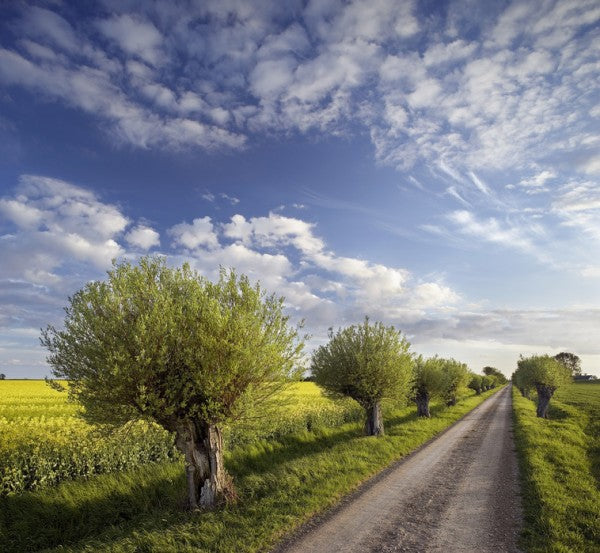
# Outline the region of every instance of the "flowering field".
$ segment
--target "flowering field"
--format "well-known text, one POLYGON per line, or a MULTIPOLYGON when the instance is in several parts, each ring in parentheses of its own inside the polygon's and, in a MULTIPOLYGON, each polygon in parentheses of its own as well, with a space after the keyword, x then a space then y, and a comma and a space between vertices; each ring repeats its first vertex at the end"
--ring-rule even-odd
MULTIPOLYGON (((67 401, 66 394, 58 392, 41 381, 9 381, 0 381, 0 496, 46 487, 68 479, 124 470, 148 463, 179 459, 179 455, 174 448, 172 436, 158 426, 144 422, 139 422, 104 435, 77 417, 78 406, 67 401)), ((280 437, 289 433, 325 426, 335 426, 362 418, 361 409, 351 400, 333 400, 326 398, 315 384, 307 382, 293 384, 278 396, 266 415, 238 422, 225 430, 225 439, 229 447, 243 445, 259 439, 280 437)))

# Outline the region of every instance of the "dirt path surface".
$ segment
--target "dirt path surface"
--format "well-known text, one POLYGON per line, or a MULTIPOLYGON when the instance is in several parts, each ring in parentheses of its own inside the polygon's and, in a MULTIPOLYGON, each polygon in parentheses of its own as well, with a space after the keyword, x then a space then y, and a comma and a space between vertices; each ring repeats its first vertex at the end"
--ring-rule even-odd
POLYGON ((276 553, 293 553, 446 552, 508 553, 517 552, 516 542, 521 522, 521 514, 517 475, 517 467, 512 434, 510 385, 492 396, 435 440, 367 484, 358 492, 316 523, 306 525, 290 542, 279 547, 276 553))

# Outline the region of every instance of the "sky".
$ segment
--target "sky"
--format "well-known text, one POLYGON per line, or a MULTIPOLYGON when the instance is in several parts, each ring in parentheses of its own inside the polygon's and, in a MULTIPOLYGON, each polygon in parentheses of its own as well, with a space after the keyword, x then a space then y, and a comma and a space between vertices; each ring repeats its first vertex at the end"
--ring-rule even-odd
POLYGON ((600 376, 600 8, 597 0, 532 1, 412 0, 212 0, 192 1, 107 0, 95 2, 14 0, 0 3, 0 371, 10 378, 49 376, 39 329, 62 323, 67 298, 89 281, 105 277, 113 259, 134 261, 145 254, 164 254, 172 267, 187 262, 211 279, 221 267, 233 267, 285 299, 286 312, 312 335, 306 352, 327 341, 327 330, 361 322, 366 315, 401 329, 416 353, 458 358, 476 371, 489 364, 511 375, 519 356, 569 351, 581 356, 583 371, 600 376))

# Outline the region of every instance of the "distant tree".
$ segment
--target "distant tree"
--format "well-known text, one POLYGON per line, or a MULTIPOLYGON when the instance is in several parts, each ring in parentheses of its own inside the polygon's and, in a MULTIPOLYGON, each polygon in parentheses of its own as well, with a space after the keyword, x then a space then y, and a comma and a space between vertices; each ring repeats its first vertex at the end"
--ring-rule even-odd
POLYGON ((530 398, 530 393, 533 388, 533 386, 526 376, 525 371, 519 371, 518 369, 513 373, 512 378, 513 383, 520 392, 522 396, 528 399, 530 398))
POLYGON ((482 377, 482 391, 486 391, 492 388, 493 380, 490 376, 485 375, 483 376, 482 377))
POLYGON ((366 412, 365 435, 384 435, 384 425, 381 410, 381 401, 385 398, 397 398, 403 395, 409 387, 413 357, 409 350, 410 344, 402 334, 392 326, 385 326, 380 322, 371 324, 367 317, 363 323, 340 329, 335 333, 330 328, 328 344, 319 347, 312 356, 311 370, 317 384, 321 385, 331 394, 349 396, 360 404, 366 412))
POLYGON ((211 507, 234 496, 233 484, 225 469, 223 459, 222 425, 241 416, 246 409, 269 396, 295 373, 303 344, 282 313, 284 299, 265 295, 258 285, 252 286, 246 277, 222 270, 218 282, 212 283, 186 265, 176 269, 167 268, 164 259, 145 257, 136 266, 128 263, 114 264, 106 281, 91 282, 69 299, 63 331, 50 326, 42 333, 41 343, 50 351, 48 361, 56 378, 69 380, 69 395, 83 404, 85 417, 93 422, 115 425, 142 418, 152 420, 175 434, 175 443, 185 457, 190 508, 211 507))
POLYGON ((467 365, 453 359, 442 359, 443 385, 443 396, 447 406, 451 406, 456 404, 460 390, 465 388, 469 381, 469 371, 467 365))
POLYGON ((483 383, 483 378, 480 374, 470 373, 470 379, 467 387, 475 391, 477 395, 481 395, 483 383))
POLYGON ((581 375, 582 371, 581 366, 581 362, 580 358, 576 355, 572 353, 566 352, 561 352, 553 357, 571 371, 571 375, 574 376, 581 375))
POLYGON ((502 372, 496 368, 488 366, 484 367, 482 372, 487 376, 496 378, 494 384, 503 385, 509 382, 502 372))
POLYGON ((0 373, 0 380, 5 380, 6 376, 4 373, 0 373))
POLYGON ((556 389, 561 386, 571 381, 571 371, 554 358, 547 355, 542 356, 533 356, 525 358, 521 356, 518 362, 518 368, 515 374, 517 378, 518 386, 522 387, 527 391, 532 388, 535 388, 538 396, 537 409, 536 413, 538 417, 547 418, 547 414, 550 401, 556 389))
POLYGON ((443 367, 444 360, 437 357, 425 359, 421 355, 415 360, 414 369, 413 392, 412 396, 416 404, 418 417, 430 417, 429 403, 433 397, 442 395, 444 390, 445 382, 443 367))

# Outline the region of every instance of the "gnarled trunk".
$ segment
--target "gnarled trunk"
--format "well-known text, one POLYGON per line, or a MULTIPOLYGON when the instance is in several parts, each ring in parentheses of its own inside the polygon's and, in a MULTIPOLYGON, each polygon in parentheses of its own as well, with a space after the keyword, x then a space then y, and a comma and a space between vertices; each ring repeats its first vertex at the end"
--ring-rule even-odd
POLYGON ((189 505, 190 509, 203 508, 211 508, 234 497, 234 491, 231 479, 224 469, 222 434, 220 428, 213 424, 187 422, 178 426, 176 433, 176 444, 185 457, 189 505))
POLYGON ((550 401, 556 388, 554 387, 540 384, 536 384, 536 388, 538 396, 538 400, 536 412, 537 417, 544 418, 548 418, 547 414, 550 401))
POLYGON ((366 414, 367 416, 365 426, 365 434, 369 436, 375 436, 384 434, 384 428, 382 415, 380 403, 376 402, 375 404, 366 408, 366 414))
POLYGON ((415 400, 417 407, 417 415, 420 417, 430 417, 429 404, 430 397, 428 391, 418 391, 415 396, 415 400))

